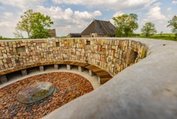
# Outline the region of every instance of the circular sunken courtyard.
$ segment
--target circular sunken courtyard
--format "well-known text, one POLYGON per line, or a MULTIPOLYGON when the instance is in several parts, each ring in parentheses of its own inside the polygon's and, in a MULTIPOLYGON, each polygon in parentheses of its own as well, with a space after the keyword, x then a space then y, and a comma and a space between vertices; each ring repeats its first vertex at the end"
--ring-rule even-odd
POLYGON ((42 74, 30 77, 16 82, 0 89, 0 112, 1 118, 23 118, 27 119, 30 118, 34 119, 41 118, 46 115, 65 104, 76 98, 92 91, 93 89, 92 85, 91 84, 88 80, 81 76, 80 75, 68 72, 54 72, 52 73, 42 74), (53 94, 39 101, 32 103, 28 104, 22 103, 17 100, 17 94, 21 91, 39 82, 50 82, 56 89, 53 93, 53 94))

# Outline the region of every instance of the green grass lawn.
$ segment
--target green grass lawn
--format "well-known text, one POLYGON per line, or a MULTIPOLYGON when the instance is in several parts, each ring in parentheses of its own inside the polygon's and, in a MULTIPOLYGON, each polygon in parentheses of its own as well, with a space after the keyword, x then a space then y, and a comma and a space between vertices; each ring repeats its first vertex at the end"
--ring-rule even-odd
MULTIPOLYGON (((165 40, 170 40, 177 41, 177 37, 176 39, 174 34, 156 34, 154 35, 153 35, 147 38, 158 39, 165 40)), ((138 37, 145 38, 147 37, 145 37, 141 35, 138 37)))
MULTIPOLYGON (((138 34, 135 34, 131 37, 144 38, 150 38, 155 39, 166 40, 170 40, 177 41, 177 37, 176 39, 174 34, 167 33, 163 33, 165 34, 156 34, 149 37, 146 37, 142 35, 138 34)), ((0 37, 0 40, 17 40, 20 38, 8 38, 0 37)), ((62 38, 66 38, 64 37, 59 37, 62 38)), ((24 38, 22 39, 26 39, 28 38, 24 38)))

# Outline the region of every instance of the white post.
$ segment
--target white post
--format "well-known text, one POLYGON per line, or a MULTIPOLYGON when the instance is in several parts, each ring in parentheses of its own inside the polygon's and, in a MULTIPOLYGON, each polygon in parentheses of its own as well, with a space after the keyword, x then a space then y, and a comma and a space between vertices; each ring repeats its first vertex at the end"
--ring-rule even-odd
POLYGON ((25 69, 26 70, 21 70, 22 77, 23 76, 27 75, 27 70, 25 69))
POLYGON ((54 64, 54 69, 58 69, 59 68, 58 64, 54 64))
POLYGON ((44 71, 44 66, 39 66, 40 71, 44 71))
POLYGON ((92 76, 93 74, 91 70, 89 70, 89 75, 92 76))
POLYGON ((69 65, 67 65, 67 70, 71 70, 71 66, 69 65))
POLYGON ((101 79, 98 75, 98 79, 97 79, 99 84, 101 84, 101 79))
POLYGON ((83 67, 79 66, 78 67, 79 72, 82 72, 82 68, 83 67))

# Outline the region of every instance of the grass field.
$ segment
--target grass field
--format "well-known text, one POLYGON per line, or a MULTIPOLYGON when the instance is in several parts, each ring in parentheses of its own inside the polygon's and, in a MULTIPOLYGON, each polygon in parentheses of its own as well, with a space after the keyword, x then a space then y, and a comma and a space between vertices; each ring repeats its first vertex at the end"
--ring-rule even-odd
MULTIPOLYGON (((150 38, 155 39, 166 40, 170 40, 177 41, 177 38, 175 38, 175 34, 166 33, 164 34, 156 34, 149 37, 146 37, 142 35, 138 34, 133 35, 132 37, 143 38, 150 38)), ((0 40, 17 40, 20 38, 8 38, 0 37, 0 40)), ((62 38, 66 38, 64 37, 59 37, 62 38)), ((22 38, 25 39, 27 38, 22 38)))
MULTIPOLYGON (((170 40, 177 41, 177 38, 175 38, 175 34, 156 34, 154 35, 153 35, 147 38, 158 39, 165 40, 170 40)), ((138 37, 145 38, 147 37, 145 37, 141 35, 138 37)))

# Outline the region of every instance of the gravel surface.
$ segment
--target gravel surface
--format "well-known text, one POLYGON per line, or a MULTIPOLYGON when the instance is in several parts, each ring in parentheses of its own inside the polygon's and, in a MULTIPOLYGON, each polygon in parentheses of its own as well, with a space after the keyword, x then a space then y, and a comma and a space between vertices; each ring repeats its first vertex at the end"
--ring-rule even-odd
POLYGON ((90 82, 81 76, 76 74, 63 72, 55 72, 53 73, 43 74, 24 79, 13 84, 12 84, 0 89, 0 119, 8 119, 6 118, 15 119, 37 119, 41 118, 51 112, 74 99, 87 93, 92 92, 93 88, 90 82), (55 91, 53 95, 46 98, 42 100, 32 104, 24 104, 20 103, 16 100, 16 96, 18 92, 31 85, 32 85, 37 82, 42 82, 40 81, 45 81, 50 82, 55 86, 57 90, 55 91))

